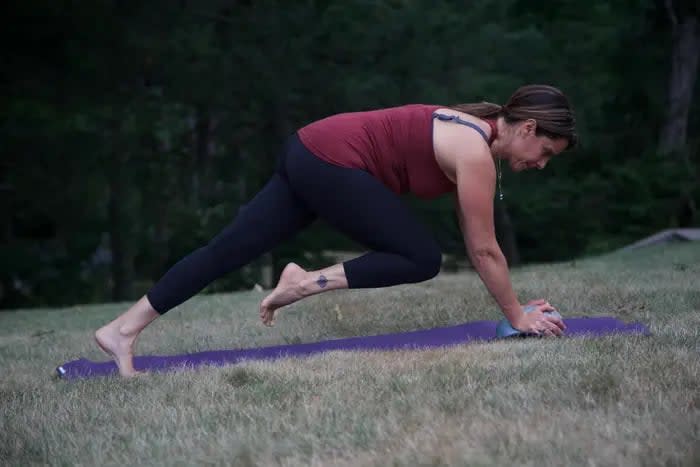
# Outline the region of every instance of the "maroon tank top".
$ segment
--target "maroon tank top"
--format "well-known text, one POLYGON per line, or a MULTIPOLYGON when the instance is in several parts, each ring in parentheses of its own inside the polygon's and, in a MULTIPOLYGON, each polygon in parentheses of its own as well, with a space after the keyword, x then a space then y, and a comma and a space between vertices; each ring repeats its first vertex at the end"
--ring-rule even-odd
POLYGON ((435 158, 433 143, 433 111, 444 106, 417 104, 370 111, 338 114, 312 123, 298 130, 299 139, 311 152, 324 161, 340 166, 365 170, 376 177, 396 194, 412 193, 420 198, 431 199, 454 190, 455 186, 440 169, 435 158))

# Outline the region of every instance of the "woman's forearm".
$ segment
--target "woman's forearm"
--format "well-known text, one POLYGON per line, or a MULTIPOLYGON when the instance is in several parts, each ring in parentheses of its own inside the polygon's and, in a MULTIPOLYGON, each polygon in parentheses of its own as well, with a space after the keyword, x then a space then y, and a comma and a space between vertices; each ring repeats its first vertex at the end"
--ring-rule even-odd
POLYGON ((523 313, 522 308, 514 291, 510 280, 506 258, 498 247, 484 249, 468 250, 471 261, 481 279, 501 309, 507 319, 512 323, 516 323, 522 317, 523 313))

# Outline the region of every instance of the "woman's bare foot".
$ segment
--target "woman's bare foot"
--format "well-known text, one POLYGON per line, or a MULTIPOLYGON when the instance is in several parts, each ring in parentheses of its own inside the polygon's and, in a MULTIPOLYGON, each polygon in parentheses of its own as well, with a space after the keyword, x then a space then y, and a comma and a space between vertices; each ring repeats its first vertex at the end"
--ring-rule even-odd
POLYGON ((270 326, 274 325, 274 317, 275 311, 279 308, 297 301, 305 297, 301 285, 302 281, 307 277, 308 273, 295 263, 289 263, 283 270, 276 288, 261 302, 260 309, 260 315, 261 319, 265 325, 270 326))
POLYGON ((149 298, 145 295, 140 299, 125 312, 108 324, 95 331, 94 339, 100 348, 115 360, 121 376, 130 377, 146 373, 136 371, 133 366, 133 349, 135 340, 142 330, 150 323, 160 316, 150 303, 149 298))
POLYGON ((102 350, 115 360, 121 376, 126 377, 131 377, 144 374, 143 372, 136 371, 133 366, 133 346, 136 339, 137 335, 129 336, 121 334, 118 324, 114 322, 104 326, 95 332, 95 341, 102 350))

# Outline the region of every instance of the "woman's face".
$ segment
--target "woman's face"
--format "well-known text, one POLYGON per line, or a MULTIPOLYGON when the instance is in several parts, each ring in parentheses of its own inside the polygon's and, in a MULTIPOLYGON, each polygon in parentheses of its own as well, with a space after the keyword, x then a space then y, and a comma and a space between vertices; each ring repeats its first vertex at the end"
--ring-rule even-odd
POLYGON ((553 139, 548 136, 536 136, 536 122, 530 119, 518 123, 513 126, 513 131, 511 139, 505 151, 511 169, 516 172, 536 168, 542 170, 552 157, 560 153, 566 149, 568 142, 566 138, 561 138, 553 139))

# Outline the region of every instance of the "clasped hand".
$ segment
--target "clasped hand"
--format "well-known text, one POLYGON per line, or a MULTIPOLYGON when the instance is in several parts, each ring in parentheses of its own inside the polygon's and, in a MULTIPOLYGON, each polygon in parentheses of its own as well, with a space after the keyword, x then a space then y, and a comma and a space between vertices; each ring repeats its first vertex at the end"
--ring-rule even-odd
POLYGON ((526 306, 533 306, 536 308, 529 313, 525 313, 516 323, 512 323, 514 328, 524 333, 533 334, 544 336, 561 336, 566 327, 562 320, 555 316, 549 315, 545 315, 544 312, 549 311, 557 311, 548 302, 543 299, 536 299, 527 303, 526 306))

